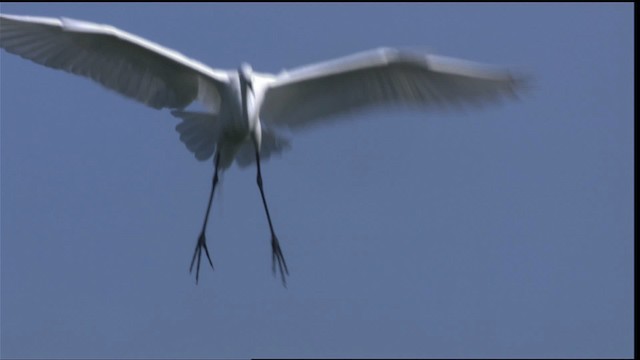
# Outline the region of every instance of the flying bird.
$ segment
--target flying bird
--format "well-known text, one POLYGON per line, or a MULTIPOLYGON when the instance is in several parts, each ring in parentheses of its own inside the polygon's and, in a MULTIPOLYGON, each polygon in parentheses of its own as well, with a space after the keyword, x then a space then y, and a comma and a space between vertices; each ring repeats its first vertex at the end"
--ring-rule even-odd
POLYGON ((423 109, 453 105, 489 103, 514 95, 522 87, 522 79, 508 72, 472 62, 416 51, 391 48, 380 48, 272 74, 256 72, 245 62, 236 70, 215 69, 173 50, 111 26, 73 19, 10 15, 0 14, 0 46, 6 51, 45 66, 86 77, 125 96, 157 109, 170 109, 172 115, 182 120, 176 127, 182 142, 201 162, 213 158, 214 172, 204 220, 191 261, 189 271, 194 271, 197 284, 203 250, 212 269, 213 265, 207 245, 205 233, 219 174, 236 162, 240 167, 255 163, 257 170, 257 183, 268 222, 271 238, 273 273, 279 272, 284 286, 289 272, 269 211, 263 188, 260 162, 289 148, 289 140, 276 130, 284 128, 293 130, 304 129, 336 119, 349 118, 342 115, 380 107, 401 105, 423 109), (205 110, 193 111, 185 108, 196 101, 205 110))

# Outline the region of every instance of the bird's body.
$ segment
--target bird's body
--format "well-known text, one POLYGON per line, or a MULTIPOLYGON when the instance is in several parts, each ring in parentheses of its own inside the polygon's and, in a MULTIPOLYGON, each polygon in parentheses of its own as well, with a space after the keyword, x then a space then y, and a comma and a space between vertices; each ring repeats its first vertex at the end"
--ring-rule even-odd
POLYGON ((216 143, 221 153, 220 168, 225 169, 229 167, 233 161, 238 150, 244 145, 250 145, 249 142, 253 141, 259 150, 261 142, 261 127, 259 122, 255 96, 251 88, 252 86, 251 69, 245 64, 238 69, 237 74, 229 74, 229 86, 223 91, 221 91, 221 107, 218 116, 221 127, 216 143))
POLYGON ((182 120, 176 127, 182 141, 198 160, 206 160, 214 156, 215 171, 205 220, 191 265, 197 260, 196 280, 199 272, 200 256, 203 248, 212 266, 204 234, 219 172, 229 167, 235 160, 240 167, 256 162, 258 173, 257 180, 271 232, 274 266, 277 262, 283 281, 288 270, 272 225, 262 185, 260 161, 289 148, 289 141, 278 132, 277 128, 302 129, 334 119, 344 118, 345 114, 378 106, 401 105, 425 108, 490 102, 515 93, 520 81, 507 73, 464 61, 433 55, 387 48, 381 48, 282 72, 275 75, 254 72, 248 64, 243 64, 236 70, 218 70, 147 40, 112 27, 78 20, 8 15, 0 15, 0 48, 43 65, 89 78, 123 95, 157 109, 169 108, 172 114, 182 120), (199 102, 205 111, 184 110, 191 102, 199 102))

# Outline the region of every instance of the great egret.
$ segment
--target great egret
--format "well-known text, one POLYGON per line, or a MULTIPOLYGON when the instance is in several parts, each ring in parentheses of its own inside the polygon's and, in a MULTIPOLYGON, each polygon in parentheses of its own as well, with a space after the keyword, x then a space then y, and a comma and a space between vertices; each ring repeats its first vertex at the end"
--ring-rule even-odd
POLYGON ((213 267, 206 241, 205 232, 219 173, 236 161, 240 167, 256 161, 257 181, 271 234, 272 270, 276 275, 276 265, 285 286, 288 269, 273 226, 264 193, 260 166, 261 160, 288 147, 288 141, 272 129, 279 127, 299 129, 354 111, 395 104, 414 105, 425 107, 464 103, 474 104, 496 100, 506 95, 513 95, 522 81, 508 73, 465 61, 412 51, 389 48, 380 48, 275 74, 257 73, 247 64, 242 64, 237 71, 214 69, 175 51, 111 26, 65 18, 58 18, 5 15, 0 14, 0 46, 9 52, 43 65, 90 78, 106 87, 154 108, 167 108, 182 121, 176 127, 182 141, 198 160, 207 160, 214 154, 214 174, 204 221, 191 262, 190 273, 196 265, 195 277, 198 282, 202 250, 213 267), (206 110, 201 112, 183 110, 194 101, 200 102, 206 110))

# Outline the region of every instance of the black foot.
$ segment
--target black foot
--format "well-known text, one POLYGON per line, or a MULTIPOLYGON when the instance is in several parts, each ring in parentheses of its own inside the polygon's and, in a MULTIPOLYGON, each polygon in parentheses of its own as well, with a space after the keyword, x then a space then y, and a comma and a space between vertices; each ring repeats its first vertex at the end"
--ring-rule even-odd
POLYGON ((200 266, 202 251, 204 249, 209 263, 212 269, 214 269, 207 246, 204 231, 200 234, 198 239, 190 267, 190 274, 193 269, 194 263, 196 263, 196 284, 198 283, 200 266), (197 263, 195 262, 197 257, 197 263))
POLYGON ((275 234, 272 234, 272 239, 271 243, 272 247, 272 270, 275 277, 276 271, 276 260, 277 262, 279 271, 281 275, 282 282, 284 287, 286 287, 286 279, 285 275, 289 275, 288 269, 282 251, 280 247, 279 242, 275 234))

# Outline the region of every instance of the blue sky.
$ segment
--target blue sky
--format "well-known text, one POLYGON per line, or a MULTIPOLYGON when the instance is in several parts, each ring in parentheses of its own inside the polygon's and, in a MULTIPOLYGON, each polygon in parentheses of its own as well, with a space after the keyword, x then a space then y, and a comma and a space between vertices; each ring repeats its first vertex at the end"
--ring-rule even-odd
POLYGON ((268 227, 255 183, 255 168, 230 168, 216 197, 207 233, 216 271, 204 268, 198 287, 187 271, 204 212, 212 174, 212 162, 197 162, 178 139, 170 113, 150 109, 83 79, 0 52, 1 185, 1 357, 91 358, 394 357, 631 357, 633 353, 633 91, 633 4, 510 4, 240 5, 16 4, 2 3, 1 12, 24 15, 63 16, 110 24, 172 48, 214 67, 232 69, 245 60, 258 71, 273 72, 380 46, 410 46, 430 49, 435 53, 499 65, 532 75, 532 86, 514 102, 450 112, 389 111, 362 113, 333 125, 293 134, 291 151, 262 165, 266 194, 291 275, 287 290, 272 275, 268 227))

